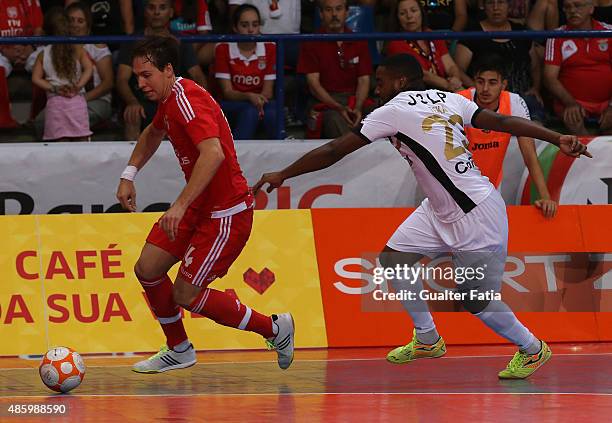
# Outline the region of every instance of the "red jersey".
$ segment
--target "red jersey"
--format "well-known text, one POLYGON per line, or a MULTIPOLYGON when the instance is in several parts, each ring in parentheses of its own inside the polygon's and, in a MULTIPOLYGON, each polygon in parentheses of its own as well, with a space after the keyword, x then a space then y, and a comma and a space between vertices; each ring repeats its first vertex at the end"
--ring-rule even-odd
POLYGON ((34 30, 42 27, 43 21, 43 17, 39 2, 38 0, 2 0, 0 3, 0 36, 4 37, 15 36, 29 36, 33 35, 34 30))
MULTIPOLYGON (((561 83, 575 99, 594 103, 607 102, 612 96, 612 46, 609 38, 561 38, 557 39, 548 39, 546 45, 545 64, 561 67, 558 78, 561 83)), ((612 26, 593 20, 592 25, 592 30, 611 30, 612 26)), ((560 30, 572 30, 566 26, 561 26, 560 30)))
POLYGON ((391 40, 386 48, 386 55, 390 56, 404 53, 409 54, 415 57, 421 66, 423 72, 429 72, 444 78, 446 78, 446 70, 442 61, 442 57, 448 53, 448 49, 444 40, 433 40, 427 41, 429 44, 429 53, 427 53, 417 44, 416 40, 391 40))
POLYGON ((181 16, 183 4, 183 0, 174 0, 174 9, 175 17, 170 24, 170 30, 174 33, 181 35, 196 35, 200 32, 212 30, 212 25, 207 3, 205 0, 198 0, 198 8, 196 22, 190 23, 185 22, 181 16))
MULTIPOLYGON (((304 74, 319 73, 320 83, 323 88, 331 93, 347 93, 354 94, 356 90, 358 77, 372 74, 372 64, 367 41, 344 41, 340 45, 335 41, 324 41, 322 42, 305 42, 301 44, 297 68, 298 72, 304 74)), ((351 33, 350 29, 345 28, 345 33, 351 33)), ((318 33, 327 33, 322 28, 318 33)))
POLYGON ((266 42, 257 42, 256 47, 255 54, 248 58, 244 57, 239 50, 237 43, 221 43, 216 46, 215 51, 215 77, 219 79, 224 79, 231 80, 233 89, 240 92, 246 92, 261 93, 264 80, 276 80, 276 47, 274 43, 266 42))
POLYGON ((159 103, 153 122, 154 127, 167 133, 186 179, 189 182, 195 164, 199 156, 197 145, 208 138, 219 138, 225 158, 207 187, 190 205, 206 213, 211 212, 214 218, 232 215, 251 206, 252 201, 247 184, 237 160, 234 143, 229 125, 219 105, 206 90, 189 79, 177 78, 171 93, 167 99, 159 103))

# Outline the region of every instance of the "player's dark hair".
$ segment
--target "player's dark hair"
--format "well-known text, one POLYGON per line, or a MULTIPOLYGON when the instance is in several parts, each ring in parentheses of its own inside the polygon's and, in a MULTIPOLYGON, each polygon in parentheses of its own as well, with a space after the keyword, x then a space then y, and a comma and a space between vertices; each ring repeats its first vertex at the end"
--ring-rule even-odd
POLYGON ((487 54, 478 58, 474 63, 472 67, 472 73, 474 77, 484 72, 491 71, 498 73, 501 75, 502 80, 507 78, 506 70, 509 66, 508 62, 501 56, 497 54, 487 54))
POLYGON ((415 57, 409 54, 398 54, 396 55, 389 56, 383 59, 380 65, 385 67, 387 71, 399 77, 405 77, 409 80, 407 89, 426 89, 425 85, 423 81, 423 71, 421 66, 415 57))
POLYGON ((176 38, 169 36, 149 36, 142 40, 137 42, 134 48, 132 58, 143 57, 159 70, 163 71, 167 64, 171 64, 175 73, 178 72, 179 60, 179 42, 176 38))
POLYGON ((261 25, 261 16, 259 10, 254 6, 250 4, 242 4, 235 10, 232 16, 232 29, 233 29, 237 28, 238 24, 243 13, 250 10, 250 11, 254 11, 257 15, 258 19, 261 25))

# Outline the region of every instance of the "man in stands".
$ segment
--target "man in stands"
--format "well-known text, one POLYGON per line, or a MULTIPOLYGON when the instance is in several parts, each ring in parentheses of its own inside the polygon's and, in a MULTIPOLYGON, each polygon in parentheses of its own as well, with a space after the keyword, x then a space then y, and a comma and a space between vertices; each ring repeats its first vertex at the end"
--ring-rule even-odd
MULTIPOLYGON (((317 128, 315 132, 320 128, 319 138, 335 138, 345 133, 361 120, 370 85, 370 75, 372 71, 372 64, 367 43, 363 41, 329 41, 327 42, 307 42, 302 45, 298 62, 298 72, 305 74, 309 90, 315 100, 310 106, 309 115, 317 128)), ((321 21, 320 33, 338 34, 352 32, 345 26, 348 10, 346 0, 320 0, 319 4, 321 21)))
MULTIPOLYGON (((554 97, 554 108, 557 115, 562 118, 569 131, 574 134, 586 134, 585 118, 597 119, 601 134, 612 134, 612 49, 609 38, 556 38, 547 40, 545 58, 544 81, 554 97)), ((567 19, 567 24, 559 28, 563 31, 580 30, 611 30, 612 25, 593 20, 594 7, 591 0, 564 0, 563 6, 567 19)))

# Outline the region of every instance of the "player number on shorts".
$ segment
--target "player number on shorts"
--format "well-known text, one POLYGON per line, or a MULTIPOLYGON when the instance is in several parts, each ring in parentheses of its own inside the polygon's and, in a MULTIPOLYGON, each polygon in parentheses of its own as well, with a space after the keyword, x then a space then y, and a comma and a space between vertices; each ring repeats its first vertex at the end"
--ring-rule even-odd
POLYGON ((425 118, 422 123, 422 128, 424 132, 428 132, 432 130, 434 125, 438 124, 444 127, 446 136, 445 139, 445 146, 444 151, 446 159, 449 161, 462 154, 467 153, 467 139, 465 138, 461 140, 462 144, 461 146, 455 146, 453 138, 453 126, 458 124, 461 129, 463 122, 461 116, 455 114, 446 119, 440 115, 434 114, 425 118))
POLYGON ((187 251, 184 257, 184 259, 185 267, 189 267, 193 261, 193 257, 191 257, 191 254, 195 251, 195 247, 191 246, 190 246, 187 251))

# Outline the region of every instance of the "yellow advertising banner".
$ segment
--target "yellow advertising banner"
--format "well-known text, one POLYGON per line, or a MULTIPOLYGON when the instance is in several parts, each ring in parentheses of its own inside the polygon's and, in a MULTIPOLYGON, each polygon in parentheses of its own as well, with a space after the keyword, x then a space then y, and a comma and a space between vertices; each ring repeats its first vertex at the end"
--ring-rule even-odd
MULTIPOLYGON (((132 270, 150 227, 161 216, 157 213, 127 214, 0 216, 0 229, 10 241, 0 252, 0 268, 5 279, 0 286, 0 339, 7 340, 1 353, 5 355, 39 354, 54 345, 66 345, 82 353, 105 352, 156 351, 165 341, 158 324, 148 307, 143 291, 132 270)), ((241 302, 265 314, 291 311, 296 322, 296 347, 326 347, 327 343, 310 211, 306 210, 256 211, 252 235, 245 249, 224 278, 214 281, 211 287, 218 290, 232 290, 241 302)), ((240 349, 261 348, 265 345, 259 335, 221 326, 200 316, 185 311, 184 320, 187 332, 196 349, 240 349)), ((176 275, 177 265, 170 273, 171 279, 176 275)))

